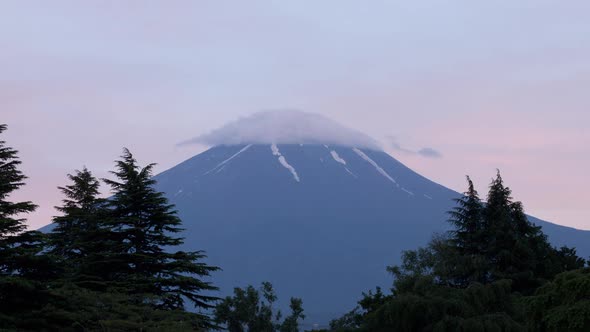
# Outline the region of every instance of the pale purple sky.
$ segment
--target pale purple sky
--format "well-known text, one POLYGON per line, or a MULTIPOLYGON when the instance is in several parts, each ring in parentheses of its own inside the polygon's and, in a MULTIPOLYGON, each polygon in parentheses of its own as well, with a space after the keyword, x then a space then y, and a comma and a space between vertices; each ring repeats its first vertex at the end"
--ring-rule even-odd
POLYGON ((160 172, 205 149, 204 145, 176 147, 177 143, 213 130, 238 117, 262 110, 288 108, 321 114, 379 139, 391 154, 426 177, 461 192, 465 186, 464 175, 470 174, 483 194, 496 168, 500 168, 516 199, 523 201, 528 212, 545 220, 590 230, 590 129, 590 1, 505 0, 501 1, 173 1, 38 1, 16 0, 0 2, 0 122, 10 125, 5 139, 20 152, 29 184, 14 197, 30 199, 41 206, 29 220, 33 229, 49 222, 61 198, 56 186, 66 184, 66 174, 85 165, 104 178, 125 145, 143 162, 157 162, 160 172), (432 152, 414 153, 424 147, 439 151, 442 157, 432 159, 432 152))

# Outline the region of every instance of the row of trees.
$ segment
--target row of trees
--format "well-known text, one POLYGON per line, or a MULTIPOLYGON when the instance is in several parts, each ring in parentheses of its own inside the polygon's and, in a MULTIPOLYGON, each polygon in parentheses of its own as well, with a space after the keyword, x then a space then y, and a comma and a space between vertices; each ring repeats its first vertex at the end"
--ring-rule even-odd
MULTIPOLYGON (((35 330, 194 330, 213 328, 215 323, 201 311, 213 308, 217 298, 206 293, 217 289, 206 278, 219 268, 203 263, 204 252, 173 251, 169 249, 182 244, 180 220, 162 193, 155 191, 151 165, 141 168, 127 149, 113 172, 114 180, 102 180, 111 188, 113 195, 109 200, 99 197, 99 182, 87 168, 68 176, 71 184, 59 188, 66 198, 58 209, 62 215, 53 219, 54 229, 48 234, 26 230, 23 215, 34 210, 36 206, 30 202, 9 202, 8 196, 23 185, 25 177, 19 169, 18 153, 1 141, 0 146, 0 329, 35 330), (187 301, 197 310, 187 311, 185 305, 187 301)), ((1 125, 0 134, 7 126, 1 125)))
POLYGON ((303 311, 302 300, 297 298, 291 298, 290 303, 291 314, 283 319, 282 313, 274 310, 273 305, 277 300, 277 296, 270 282, 263 282, 260 289, 255 289, 252 285, 245 288, 234 288, 234 296, 229 296, 219 303, 214 312, 216 322, 224 325, 227 330, 233 332, 256 331, 270 332, 274 331, 281 332, 295 332, 299 331, 299 320, 305 318, 303 311))
MULTIPOLYGON (((190 252, 173 250, 183 244, 181 221, 173 207, 162 194, 154 189, 155 182, 152 178, 153 163, 141 168, 131 153, 126 149, 112 172, 113 178, 101 180, 111 188, 112 197, 101 199, 99 189, 101 182, 86 168, 68 175, 69 184, 59 188, 64 197, 61 206, 55 207, 62 215, 53 219, 51 232, 27 231, 24 216, 37 208, 32 202, 10 202, 9 195, 24 185, 25 176, 19 169, 20 161, 15 150, 0 141, 0 330, 37 331, 187 331, 219 329, 223 325, 233 331, 269 331, 293 332, 298 330, 298 321, 304 318, 301 299, 291 298, 291 314, 282 320, 280 312, 274 313, 272 304, 276 299, 271 283, 264 283, 260 292, 250 286, 244 290, 236 287, 234 296, 222 300, 215 296, 217 289, 210 281, 210 275, 220 268, 204 264, 205 255, 203 251, 190 252)), ((0 125, 0 135, 6 130, 6 125, 0 125)))
POLYGON ((346 315, 331 322, 331 331, 590 331, 590 268, 584 268, 585 260, 577 256, 575 249, 564 247, 558 249, 551 246, 539 227, 528 221, 521 203, 513 200, 499 173, 490 185, 487 201, 483 204, 469 177, 467 193, 456 201, 457 207, 449 213, 452 230, 446 234, 436 235, 426 247, 403 252, 401 265, 387 268, 395 278, 390 294, 386 294, 379 288, 364 295, 358 307, 346 315))

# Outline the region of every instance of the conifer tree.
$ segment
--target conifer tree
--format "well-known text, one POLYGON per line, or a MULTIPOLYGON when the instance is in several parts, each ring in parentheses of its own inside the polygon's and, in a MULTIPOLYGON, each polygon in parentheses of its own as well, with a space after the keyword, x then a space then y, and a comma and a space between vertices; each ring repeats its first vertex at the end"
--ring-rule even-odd
MULTIPOLYGON (((17 236, 23 233, 27 229, 25 219, 21 215, 35 211, 36 206, 30 201, 19 202, 12 202, 7 199, 9 195, 24 185, 24 181, 27 177, 17 168, 21 163, 17 156, 18 152, 10 147, 6 146, 6 141, 0 141, 0 265, 0 274, 10 274, 19 268, 14 266, 15 258, 19 248, 14 246, 22 239, 17 236)), ((0 125, 0 135, 7 129, 6 125, 0 125)))
POLYGON ((63 187, 58 187, 65 197, 63 201, 63 206, 55 208, 64 215, 53 218, 54 227, 51 234, 51 252, 62 257, 67 260, 77 260, 88 253, 81 238, 99 226, 97 217, 102 201, 98 198, 100 182, 91 175, 93 174, 85 168, 81 171, 77 170, 74 175, 70 174, 66 175, 72 183, 63 187))
POLYGON ((50 235, 49 252, 59 261, 59 265, 65 270, 65 279, 77 283, 81 286, 96 289, 105 289, 108 277, 105 273, 113 268, 113 261, 104 256, 110 249, 113 242, 109 242, 109 231, 107 223, 110 211, 106 207, 106 200, 99 198, 99 189, 100 183, 87 168, 83 168, 82 172, 77 170, 74 175, 68 174, 71 184, 62 187, 58 187, 65 197, 62 206, 55 208, 64 215, 53 218, 54 227, 50 235))
POLYGON ((472 181, 467 175, 468 188, 463 197, 454 200, 457 205, 453 210, 449 212, 450 216, 450 223, 454 226, 454 230, 452 231, 453 237, 452 241, 455 247, 463 254, 469 255, 474 254, 479 254, 481 250, 480 234, 482 230, 482 214, 483 206, 479 197, 478 193, 475 189, 472 181))
MULTIPOLYGON (((219 268, 207 265, 201 261, 206 257, 203 251, 189 252, 180 251, 172 252, 173 248, 182 244, 184 239, 176 235, 182 231, 180 218, 165 196, 153 188, 156 182, 152 177, 153 164, 140 168, 131 153, 125 149, 121 160, 116 162, 116 170, 112 172, 117 180, 103 180, 112 188, 113 196, 108 202, 111 211, 110 226, 112 238, 115 243, 113 257, 117 257, 121 264, 113 276, 115 281, 120 283, 126 292, 134 296, 136 303, 150 303, 153 308, 164 310, 184 310, 186 298, 198 309, 209 309, 218 298, 203 294, 218 289, 204 279, 219 268)), ((205 315, 198 315, 205 326, 209 324, 209 318, 205 315)))
POLYGON ((452 272, 449 277, 454 285, 466 286, 471 282, 478 281, 476 282, 485 283, 488 277, 488 267, 483 253, 485 244, 482 240, 484 231, 483 218, 484 207, 482 203, 471 179, 467 175, 468 189, 462 197, 455 199, 456 207, 449 212, 450 217, 449 222, 454 226, 454 230, 450 231, 450 237, 448 241, 449 247, 453 252, 450 256, 454 261, 451 265, 452 272))
MULTIPOLYGON (((30 201, 15 202, 9 201, 9 195, 23 186, 26 177, 17 167, 22 163, 18 158, 18 152, 12 148, 7 146, 5 141, 0 140, 0 329, 7 328, 18 328, 24 322, 31 318, 30 313, 43 305, 45 297, 44 282, 51 273, 50 264, 43 255, 38 255, 43 249, 43 235, 35 231, 26 231, 26 225, 24 215, 34 211, 36 206, 30 201)), ((0 125, 0 135, 7 129, 6 125, 0 125)))
POLYGON ((488 196, 484 216, 486 251, 487 258, 494 267, 493 276, 495 280, 509 277, 511 273, 515 271, 510 264, 513 262, 513 250, 517 240, 517 235, 514 231, 515 225, 513 224, 511 206, 512 202, 511 191, 509 188, 504 186, 503 180, 498 170, 496 178, 490 184, 488 196))
POLYGON ((550 245, 545 235, 541 232, 541 228, 532 224, 524 212, 522 203, 512 201, 510 188, 506 187, 498 170, 496 178, 491 183, 486 206, 484 210, 484 223, 485 233, 482 241, 486 244, 485 254, 492 267, 491 276, 492 280, 509 279, 514 281, 513 286, 515 290, 529 293, 539 286, 545 276, 540 274, 554 249, 550 245))
POLYGON ((588 305, 580 299, 587 297, 588 271, 583 268, 585 260, 577 256, 575 249, 564 247, 558 250, 552 247, 539 227, 529 221, 520 202, 512 202, 510 189, 504 185, 500 172, 492 182, 486 204, 481 203, 472 183, 468 178, 469 187, 465 195, 457 200, 457 208, 450 212, 453 230, 444 236, 434 236, 427 247, 402 252, 402 264, 387 268, 395 277, 391 294, 384 296, 379 293, 365 295, 358 308, 330 324, 336 331, 522 331, 526 324, 536 331, 587 330, 588 322, 588 305), (560 274, 550 283, 543 285, 557 274, 571 269, 580 269, 560 274), (526 310, 529 316, 527 320, 523 314, 526 310))

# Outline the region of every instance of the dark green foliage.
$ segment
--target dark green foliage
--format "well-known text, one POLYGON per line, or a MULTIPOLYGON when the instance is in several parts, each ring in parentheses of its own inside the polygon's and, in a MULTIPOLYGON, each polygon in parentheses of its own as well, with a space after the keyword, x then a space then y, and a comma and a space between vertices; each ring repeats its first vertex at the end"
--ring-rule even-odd
POLYGON ((554 268, 559 271, 568 271, 583 268, 587 262, 581 257, 577 256, 576 249, 563 246, 559 250, 553 253, 558 257, 552 259, 560 264, 554 268))
POLYGON ((450 277, 460 267, 454 264, 459 258, 456 253, 449 244, 448 238, 442 235, 434 235, 428 246, 402 252, 402 263, 398 266, 393 266, 387 267, 387 271, 391 273, 394 277, 394 285, 393 290, 394 294, 402 293, 412 288, 416 280, 425 276, 431 276, 433 280, 440 284, 446 284, 450 283, 450 277))
POLYGON ((533 331, 590 331, 590 268, 585 268, 566 272, 557 275, 553 281, 546 284, 539 288, 534 295, 526 299, 529 329, 533 331))
POLYGON ((464 289, 459 289, 437 285, 429 278, 416 280, 413 290, 393 297, 370 315, 366 327, 368 331, 478 331, 498 330, 503 331, 519 331, 523 328, 511 317, 517 315, 510 298, 510 283, 505 281, 484 285, 475 283, 464 289))
MULTIPOLYGON (((358 307, 357 307, 339 318, 330 321, 330 327, 329 331, 354 331, 360 328, 364 321, 365 320, 364 315, 358 307)), ((326 331, 325 329, 321 331, 326 331)))
POLYGON ((263 282, 259 291, 252 286, 249 286, 244 289, 240 288, 234 288, 234 297, 226 297, 215 309, 214 315, 217 323, 223 325, 231 332, 257 331, 264 332, 272 332, 276 331, 285 332, 294 332, 298 331, 298 321, 305 318, 303 313, 302 300, 297 298, 291 298, 290 308, 292 313, 280 323, 281 315, 280 311, 274 312, 273 305, 277 298, 272 285, 268 282, 263 282))
MULTIPOLYGON (((24 181, 27 177, 17 168, 21 163, 17 156, 18 152, 10 147, 6 146, 6 142, 0 140, 0 276, 10 275, 14 273, 27 273, 31 267, 25 260, 31 257, 39 248, 35 245, 40 235, 33 233, 23 233, 26 229, 24 214, 35 211, 36 206, 32 203, 27 201, 21 202, 12 202, 8 200, 10 195, 24 185, 24 181)), ((7 129, 6 125, 0 125, 0 135, 7 129)))
POLYGON ((409 277, 408 273, 422 275, 430 273, 438 284, 454 287, 464 288, 475 282, 484 284, 505 279, 512 280, 514 290, 528 294, 545 281, 566 268, 559 260, 567 260, 567 250, 561 253, 550 246, 546 237, 539 228, 528 221, 520 202, 512 202, 510 189, 504 185, 500 173, 491 184, 486 205, 482 204, 469 177, 468 190, 463 197, 456 200, 457 207, 450 212, 450 222, 455 228, 447 234, 434 237, 427 247, 404 253, 404 269, 390 268, 396 278, 396 289, 403 286, 403 281, 409 277))
POLYGON ((50 236, 48 253, 63 267, 59 278, 51 281, 51 297, 37 313, 37 326, 52 326, 60 330, 101 330, 122 331, 135 330, 172 331, 197 330, 212 327, 208 315, 185 310, 184 299, 190 299, 197 309, 209 308, 216 298, 201 293, 217 289, 208 282, 199 279, 218 269, 199 262, 206 256, 201 252, 169 252, 172 247, 182 244, 182 239, 173 235, 180 231, 181 222, 163 195, 153 189, 154 181, 151 177, 152 164, 140 170, 130 153, 126 150, 122 160, 117 163, 117 171, 113 172, 118 181, 105 180, 113 189, 114 195, 110 200, 99 199, 99 182, 86 168, 68 176, 71 184, 59 188, 65 196, 62 206, 57 208, 63 215, 53 219, 56 226, 50 236))
MULTIPOLYGON (((24 215, 35 210, 36 206, 30 202, 15 202, 9 201, 9 195, 24 185, 25 175, 17 168, 21 163, 17 155, 17 151, 7 146, 5 141, 0 141, 0 329, 7 328, 16 328, 28 313, 43 305, 47 296, 45 289, 45 281, 52 276, 52 263, 44 256, 39 254, 43 249, 44 235, 35 231, 27 232, 24 215)), ((0 125, 0 134, 6 130, 6 125, 0 125)))
POLYGON ((489 273, 491 281, 495 280, 508 279, 514 280, 514 288, 520 291, 529 292, 539 285, 534 272, 539 268, 542 261, 547 257, 550 246, 538 227, 531 224, 527 219, 520 202, 512 202, 511 190, 505 186, 499 172, 497 176, 491 183, 483 220, 485 230, 483 240, 486 244, 484 253, 491 266, 489 273))
POLYGON ((509 280, 483 285, 475 282, 466 288, 454 288, 437 284, 430 275, 413 278, 411 287, 396 295, 384 295, 379 290, 374 293, 364 294, 363 298, 359 303, 360 307, 337 320, 332 321, 330 325, 332 331, 520 331, 524 328, 514 317, 521 317, 520 308, 514 305, 514 301, 509 280))
POLYGON ((386 296, 382 291, 380 287, 377 287, 375 293, 371 291, 362 294, 363 298, 358 302, 359 306, 343 316, 330 322, 330 330, 335 331, 355 331, 359 329, 363 330, 366 329, 366 323, 372 320, 376 312, 389 301, 391 300, 392 296, 386 296))
POLYGON ((54 218, 53 222, 55 226, 52 231, 50 239, 51 253, 59 256, 66 261, 76 260, 77 261, 93 252, 95 248, 88 247, 90 241, 87 237, 95 232, 101 227, 107 212, 104 208, 104 200, 99 199, 99 182, 88 169, 84 168, 82 171, 78 171, 73 175, 68 173, 68 178, 72 183, 64 187, 57 187, 65 197, 63 201, 63 206, 55 208, 64 215, 54 218))
POLYGON ((387 268, 394 276, 392 293, 386 296, 379 290, 375 293, 364 294, 359 307, 331 324, 332 330, 338 331, 521 331, 527 325, 551 331, 558 331, 585 327, 586 304, 578 298, 572 297, 561 302, 555 298, 562 292, 573 292, 574 288, 584 294, 584 278, 575 278, 569 274, 562 274, 551 284, 540 288, 533 300, 526 297, 557 274, 566 271, 583 267, 586 261, 576 255, 575 249, 564 247, 558 250, 552 247, 541 229, 528 221, 521 203, 512 201, 510 189, 504 185, 499 173, 492 182, 486 204, 481 203, 472 181, 468 178, 468 189, 464 196, 456 200, 457 206, 450 214, 450 222, 455 228, 446 235, 435 235, 427 247, 403 252, 401 265, 387 268), (578 282, 574 287, 564 281, 569 277, 578 282), (541 317, 546 317, 540 325, 530 324, 541 317), (528 321, 525 312, 529 312, 528 321))
MULTIPOLYGON (((7 200, 9 195, 24 185, 24 181, 27 177, 17 168, 21 163, 17 156, 18 152, 10 147, 6 146, 6 142, 0 140, 0 241, 1 249, 4 250, 11 245, 9 237, 20 233, 26 229, 25 218, 18 218, 19 215, 29 213, 35 210, 36 206, 30 202, 11 202, 7 200)), ((7 129, 6 125, 0 125, 0 135, 7 129)))
MULTIPOLYGON (((535 289, 558 273, 583 266, 584 260, 575 255, 575 250, 565 247, 559 250, 552 247, 540 228, 529 222, 521 203, 512 201, 510 189, 504 185, 502 178, 499 173, 491 183, 486 204, 481 204, 472 183, 468 178, 469 188, 464 197, 457 200, 458 206, 451 214, 450 222, 456 227, 445 239, 438 238, 432 241, 426 250, 431 252, 430 265, 431 271, 439 283, 455 287, 467 287, 471 282, 488 283, 506 279, 512 281, 512 289, 523 294, 532 294, 535 289)), ((426 260, 420 264, 429 264, 426 260)))
POLYGON ((110 292, 97 292, 66 283, 59 288, 53 291, 53 298, 43 309, 35 313, 36 317, 40 317, 34 326, 30 323, 28 329, 37 330, 41 327, 62 331, 191 331, 199 330, 202 323, 201 319, 193 314, 182 310, 159 310, 147 305, 138 305, 130 303, 128 295, 124 293, 110 292))
POLYGON ((71 184, 59 188, 65 197, 62 206, 55 208, 63 214, 53 219, 55 226, 49 236, 49 253, 60 267, 62 275, 59 282, 73 282, 80 286, 92 289, 106 289, 106 282, 108 278, 105 272, 112 268, 111 262, 108 258, 108 252, 114 244, 109 236, 108 221, 111 213, 106 207, 106 200, 99 198, 99 181, 85 168, 81 171, 76 171, 75 175, 67 174, 71 184))
MULTIPOLYGON (((510 331, 518 331, 522 329, 519 321, 521 316, 517 307, 512 305, 511 282, 506 280, 483 285, 479 283, 471 283, 466 287, 450 287, 433 274, 434 270, 429 267, 437 264, 443 249, 437 248, 437 244, 446 243, 443 238, 438 237, 433 240, 434 245, 414 251, 404 252, 401 266, 388 268, 395 278, 392 295, 383 295, 378 288, 377 293, 365 295, 359 303, 363 312, 355 317, 354 324, 345 327, 366 331, 485 331, 493 330, 510 331)), ((341 327, 340 331, 347 331, 341 327)))
POLYGON ((482 249, 482 245, 478 243, 483 229, 482 218, 484 207, 482 203, 471 179, 467 176, 468 185, 468 189, 461 198, 455 199, 457 206, 449 213, 451 217, 449 221, 454 227, 454 230, 450 232, 453 234, 452 242, 456 248, 458 248, 460 254, 479 254, 482 249))
POLYGON ((279 329, 280 332, 295 332, 299 331, 299 319, 303 320, 305 317, 303 307, 303 301, 298 298, 291 298, 290 303, 290 308, 291 312, 290 315, 285 318, 279 329))
POLYGON ((468 185, 468 189, 464 194, 464 196, 455 200, 457 205, 453 210, 449 212, 450 216, 449 222, 454 226, 454 230, 450 232, 450 236, 448 240, 448 249, 453 251, 447 260, 443 260, 450 262, 449 267, 454 271, 447 271, 454 276, 448 281, 460 287, 465 287, 472 282, 477 282, 484 283, 488 281, 489 275, 489 268, 488 263, 484 256, 485 246, 485 236, 484 221, 482 217, 485 211, 482 203, 471 179, 467 177, 468 185))
MULTIPOLYGON (((202 279, 219 269, 201 262, 206 256, 203 252, 171 252, 170 249, 183 243, 183 238, 174 235, 181 231, 181 221, 177 216, 173 206, 169 204, 163 193, 155 191, 152 176, 153 163, 141 169, 129 151, 125 150, 121 160, 116 162, 116 171, 112 172, 117 180, 104 180, 112 189, 114 196, 107 202, 111 210, 109 222, 111 247, 108 256, 112 261, 110 279, 116 285, 131 296, 135 304, 140 305, 148 303, 156 310, 184 310, 186 298, 198 309, 212 308, 217 298, 203 293, 218 289, 209 282, 202 279)), ((194 314, 201 319, 205 327, 210 326, 208 316, 201 314, 194 314)))

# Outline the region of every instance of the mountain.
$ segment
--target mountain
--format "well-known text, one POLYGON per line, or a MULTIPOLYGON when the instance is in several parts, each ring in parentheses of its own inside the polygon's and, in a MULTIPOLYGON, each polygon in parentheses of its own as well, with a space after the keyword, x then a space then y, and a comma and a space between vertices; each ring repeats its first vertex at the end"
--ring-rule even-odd
MULTIPOLYGON (((385 270, 386 266, 398 263, 401 251, 425 245, 434 232, 443 232, 449 228, 446 212, 454 206, 452 199, 457 198, 460 194, 431 181, 411 170, 386 153, 372 147, 357 148, 334 144, 246 144, 218 145, 156 176, 158 189, 165 192, 172 203, 176 205, 185 227, 186 249, 207 251, 209 264, 220 266, 224 270, 214 275, 214 283, 221 288, 221 295, 230 295, 233 287, 269 281, 273 283, 283 304, 292 296, 303 298, 308 323, 324 323, 353 308, 362 292, 377 286, 389 287, 392 280, 385 270)), ((532 221, 541 226, 553 244, 573 246, 586 258, 590 255, 590 233, 545 222, 531 217, 532 221)))
MULTIPOLYGON (((156 176, 158 190, 165 192, 171 203, 175 204, 184 224, 185 250, 206 250, 208 256, 207 263, 221 267, 223 271, 214 274, 213 281, 221 289, 220 296, 231 295, 234 286, 259 285, 263 281, 270 281, 276 288, 282 310, 286 309, 290 295, 303 298, 307 326, 316 323, 324 324, 354 308, 361 294, 377 286, 389 288, 393 281, 384 268, 399 263, 401 250, 414 249, 427 243, 435 232, 443 232, 449 229, 447 212, 454 207, 454 200, 461 195, 414 172, 383 151, 377 141, 362 133, 342 126, 320 115, 297 111, 266 111, 239 119, 207 134, 193 138, 181 144, 206 144, 212 148, 156 176)), ((541 226, 555 246, 575 246, 582 257, 590 256, 590 232, 561 226, 530 217, 531 221, 541 226)))

